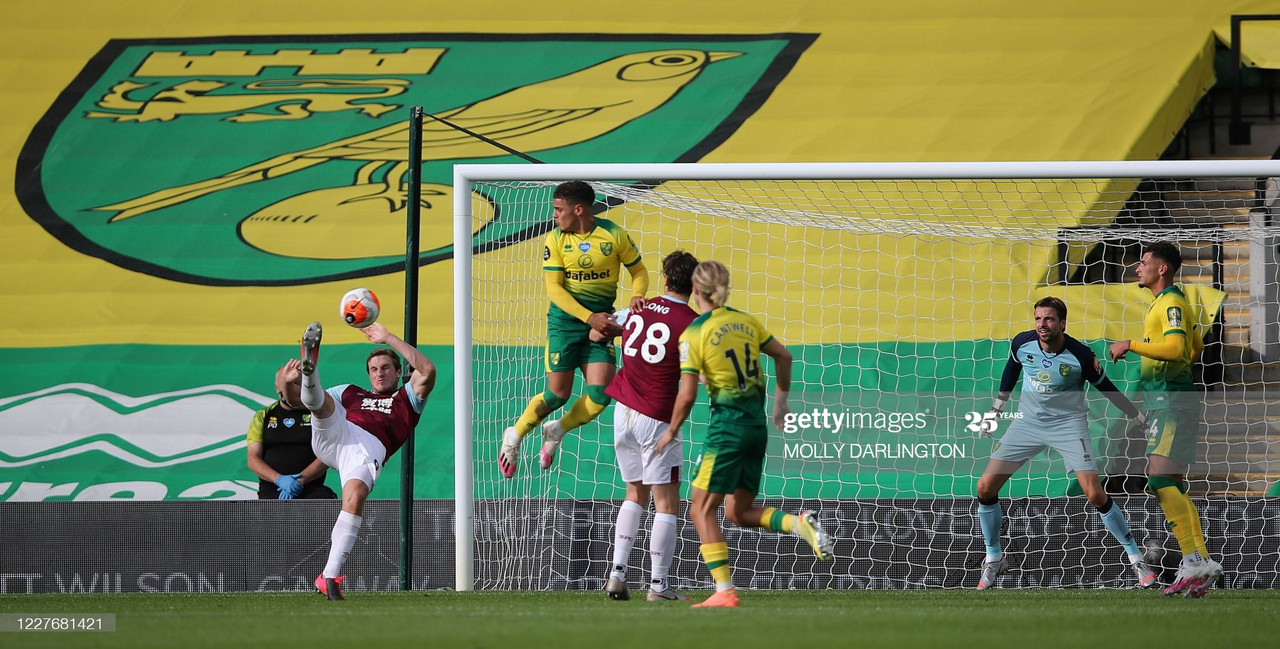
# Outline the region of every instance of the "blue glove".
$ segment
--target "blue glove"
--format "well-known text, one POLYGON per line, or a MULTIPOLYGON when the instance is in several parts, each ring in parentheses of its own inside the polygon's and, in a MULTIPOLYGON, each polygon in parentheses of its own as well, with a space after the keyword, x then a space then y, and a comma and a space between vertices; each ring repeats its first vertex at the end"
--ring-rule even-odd
POLYGON ((292 499, 301 494, 304 485, 297 479, 301 478, 301 473, 298 474, 288 475, 282 474, 275 480, 275 484, 278 488, 279 492, 279 499, 292 499))

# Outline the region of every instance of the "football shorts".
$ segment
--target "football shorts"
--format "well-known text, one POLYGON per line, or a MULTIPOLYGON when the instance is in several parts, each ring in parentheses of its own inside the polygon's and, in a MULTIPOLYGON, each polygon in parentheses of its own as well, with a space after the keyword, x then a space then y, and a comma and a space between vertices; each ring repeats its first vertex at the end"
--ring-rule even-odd
POLYGON ((546 372, 574 371, 586 364, 600 362, 616 364, 616 352, 612 340, 601 342, 590 341, 588 337, 591 327, 579 321, 567 322, 552 317, 548 323, 548 339, 544 356, 546 372))
POLYGON ((719 425, 713 420, 708 430, 707 440, 698 471, 692 483, 694 487, 713 493, 730 494, 741 488, 758 495, 766 451, 768 434, 766 426, 719 425))
POLYGON ((317 458, 338 471, 342 486, 352 479, 359 479, 372 490, 380 473, 386 453, 384 444, 369 432, 350 422, 346 417, 347 411, 340 401, 334 399, 335 412, 328 418, 312 417, 312 448, 317 458))
POLYGON ((622 481, 630 483, 639 482, 648 485, 680 483, 680 470, 683 462, 682 435, 678 435, 673 443, 660 453, 656 452, 656 445, 660 437, 667 431, 668 423, 648 416, 631 408, 620 402, 614 402, 614 446, 622 481))
POLYGON ((1097 466, 1088 429, 1087 420, 1080 418, 1049 426, 1042 423, 1034 423, 1027 419, 1015 419, 1009 429, 999 440, 991 454, 991 459, 1019 463, 1029 460, 1050 447, 1059 454, 1070 472, 1097 472, 1097 466))

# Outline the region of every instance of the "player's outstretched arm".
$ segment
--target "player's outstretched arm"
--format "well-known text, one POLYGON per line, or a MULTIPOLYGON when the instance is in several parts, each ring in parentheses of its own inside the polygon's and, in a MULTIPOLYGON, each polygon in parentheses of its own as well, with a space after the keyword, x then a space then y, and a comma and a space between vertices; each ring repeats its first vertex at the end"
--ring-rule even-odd
POLYGON ((1129 341, 1129 350, 1139 355, 1155 360, 1168 362, 1178 360, 1181 356, 1185 343, 1185 335, 1178 333, 1172 333, 1165 336, 1164 341, 1146 343, 1139 341, 1129 341))
POLYGON ((419 398, 426 398, 434 388, 436 377, 436 368, 433 362, 424 355, 415 347, 410 345, 389 331, 379 323, 375 323, 360 329, 370 341, 376 344, 384 344, 390 347, 402 356, 407 364, 414 370, 408 383, 419 398))
POLYGON ((1007 405, 1021 372, 1021 364, 1011 355, 1007 360, 1001 375, 998 392, 992 403, 991 408, 978 424, 980 436, 993 439, 997 428, 997 421, 1007 405))

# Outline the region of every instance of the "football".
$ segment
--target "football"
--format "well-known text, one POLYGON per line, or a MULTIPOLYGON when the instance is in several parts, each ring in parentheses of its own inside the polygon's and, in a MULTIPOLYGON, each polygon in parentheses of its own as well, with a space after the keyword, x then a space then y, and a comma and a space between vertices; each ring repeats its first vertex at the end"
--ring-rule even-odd
POLYGON ((366 288, 357 288, 349 291, 342 297, 340 304, 340 314, 342 318, 348 325, 358 328, 363 328, 375 322, 380 312, 380 304, 375 294, 366 288))

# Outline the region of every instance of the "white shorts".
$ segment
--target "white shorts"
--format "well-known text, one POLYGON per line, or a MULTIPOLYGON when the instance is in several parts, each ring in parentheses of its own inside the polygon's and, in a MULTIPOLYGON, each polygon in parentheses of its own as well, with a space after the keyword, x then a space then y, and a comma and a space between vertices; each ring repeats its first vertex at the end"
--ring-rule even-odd
POLYGON ((677 436, 674 442, 660 455, 655 452, 657 441, 668 428, 668 423, 655 419, 615 401, 614 410, 614 445, 621 476, 624 482, 641 482, 646 485, 673 484, 680 482, 680 470, 683 463, 682 436, 677 436))
POLYGON ((1033 458, 1046 448, 1052 448, 1060 454, 1070 472, 1098 472, 1092 449, 1092 441, 1089 434, 1087 421, 1082 418, 1076 421, 1048 425, 1034 424, 1024 419, 1015 420, 1009 429, 999 440, 991 455, 992 459, 1021 463, 1033 458))
POLYGON ((340 401, 334 398, 335 412, 327 418, 312 417, 312 448, 316 457, 330 467, 338 471, 342 486, 352 479, 361 479, 372 491, 386 455, 385 446, 369 432, 350 422, 346 417, 347 411, 340 401))

